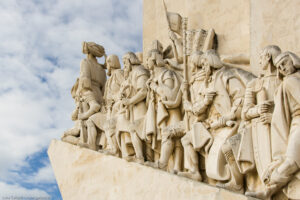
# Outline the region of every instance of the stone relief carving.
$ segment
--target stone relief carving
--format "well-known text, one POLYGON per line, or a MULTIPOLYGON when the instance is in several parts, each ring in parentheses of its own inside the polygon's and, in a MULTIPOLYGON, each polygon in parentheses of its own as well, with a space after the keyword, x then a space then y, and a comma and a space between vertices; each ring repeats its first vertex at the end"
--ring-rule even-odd
POLYGON ((290 52, 281 53, 279 46, 269 45, 262 49, 260 56, 260 65, 262 73, 259 78, 237 66, 250 63, 247 55, 220 57, 214 47, 215 34, 213 30, 187 30, 186 19, 176 13, 170 14, 165 10, 169 28, 169 34, 173 45, 164 49, 162 44, 157 40, 153 41, 152 46, 144 59, 141 53, 128 52, 123 57, 123 70, 116 54, 106 57, 104 48, 100 45, 90 42, 83 42, 83 53, 88 55, 80 64, 80 75, 71 91, 76 107, 72 114, 72 119, 75 123, 74 127, 63 134, 62 140, 69 143, 133 161, 170 172, 178 175, 251 196, 263 199, 282 197, 286 199, 297 199, 300 195, 300 155, 299 125, 300 94, 297 88, 300 83, 300 57, 290 52), (96 57, 105 56, 105 64, 98 64, 96 57), (106 82, 106 75, 110 76, 106 82))

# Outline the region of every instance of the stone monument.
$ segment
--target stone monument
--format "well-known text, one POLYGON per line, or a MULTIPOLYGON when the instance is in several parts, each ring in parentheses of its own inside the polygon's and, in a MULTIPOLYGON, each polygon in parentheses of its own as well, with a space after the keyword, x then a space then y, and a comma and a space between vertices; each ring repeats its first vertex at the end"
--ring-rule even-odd
POLYGON ((104 46, 91 42, 84 42, 82 52, 88 56, 80 63, 80 74, 71 91, 76 105, 72 115, 75 126, 63 134, 62 141, 53 140, 49 148, 48 152, 63 199, 255 199, 300 199, 300 135, 297 135, 300 130, 300 60, 299 56, 300 36, 299 15, 300 1, 294 0, 279 1, 263 0, 220 0, 216 1, 204 0, 179 1, 163 0, 144 0, 143 52, 128 52, 122 57, 123 69, 117 55, 106 56, 104 46), (105 64, 99 64, 95 58, 105 56, 105 64))

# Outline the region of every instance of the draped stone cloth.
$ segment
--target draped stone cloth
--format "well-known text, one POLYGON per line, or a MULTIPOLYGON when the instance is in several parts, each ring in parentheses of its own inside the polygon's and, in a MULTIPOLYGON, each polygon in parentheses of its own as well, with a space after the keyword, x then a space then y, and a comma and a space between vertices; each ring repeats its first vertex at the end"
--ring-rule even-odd
MULTIPOLYGON (((284 159, 289 158, 295 161, 299 168, 300 165, 300 123, 300 92, 299 88, 300 84, 300 73, 299 71, 286 77, 285 77, 283 81, 279 87, 277 93, 275 97, 275 106, 271 126, 271 133, 272 155, 272 159, 275 161, 284 159)), ((296 184, 298 189, 300 185, 299 177, 300 178, 299 172, 292 180, 283 190, 289 198, 299 198, 300 194, 300 191, 294 190, 296 184)))
POLYGON ((148 141, 151 137, 152 145, 152 149, 157 150, 158 145, 158 141, 161 140, 161 130, 158 130, 164 122, 164 125, 170 125, 178 122, 182 119, 178 118, 181 112, 179 107, 173 109, 169 109, 163 104, 161 100, 165 99, 168 101, 175 101, 178 95, 181 95, 180 89, 181 79, 180 75, 173 71, 165 68, 160 68, 160 74, 156 80, 158 85, 157 89, 156 102, 152 97, 148 103, 148 108, 145 121, 144 130, 145 137, 148 141), (167 73, 171 73, 174 83, 174 87, 170 88, 164 84, 164 77, 167 73))
MULTIPOLYGON (((217 94, 213 101, 213 102, 209 109, 207 123, 210 123, 216 120, 220 117, 228 114, 233 111, 236 112, 241 106, 245 88, 246 83, 252 78, 247 72, 239 71, 241 70, 231 68, 223 67, 214 73, 207 87, 211 87, 217 94)), ((201 141, 193 141, 194 144, 197 149, 204 147, 206 151, 206 172, 208 177, 221 181, 225 181, 230 179, 230 172, 223 154, 222 149, 223 144, 232 136, 237 132, 240 117, 237 117, 237 123, 232 127, 221 127, 217 129, 213 130, 202 131, 198 130, 206 127, 195 125, 194 130, 196 131, 192 131, 196 134, 200 134, 200 136, 194 137, 203 140, 201 141)))
MULTIPOLYGON (((135 131, 142 140, 145 137, 143 131, 143 126, 145 117, 147 110, 146 103, 145 99, 140 101, 134 105, 130 105, 125 107, 120 106, 120 110, 118 116, 116 128, 116 135, 117 143, 121 149, 121 137, 120 133, 125 131, 124 138, 125 142, 128 146, 132 144, 130 136, 129 132, 135 131)), ((131 71, 127 80, 126 80, 129 90, 127 96, 129 99, 136 95, 141 90, 146 90, 146 84, 144 81, 143 76, 149 77, 149 73, 142 65, 138 65, 133 67, 131 71)))
MULTIPOLYGON (((241 173, 246 174, 250 171, 256 168, 257 172, 262 184, 264 171, 270 164, 272 160, 271 151, 271 128, 270 124, 265 124, 260 121, 260 116, 257 111, 258 107, 257 106, 268 101, 274 101, 274 94, 281 81, 274 75, 269 76, 261 77, 253 80, 247 85, 244 102, 242 114, 244 118, 245 122, 241 123, 239 130, 239 136, 240 138, 235 141, 239 141, 236 152, 234 149, 235 158, 241 173), (255 114, 252 113, 252 116, 248 117, 251 109, 255 111, 255 114)), ((255 182, 257 188, 257 182, 255 182)))
POLYGON ((80 68, 79 87, 79 91, 82 91, 82 89, 86 89, 92 91, 93 95, 93 97, 100 105, 103 101, 103 98, 104 88, 106 81, 106 73, 103 66, 100 64, 90 59, 86 58, 81 61, 80 68))

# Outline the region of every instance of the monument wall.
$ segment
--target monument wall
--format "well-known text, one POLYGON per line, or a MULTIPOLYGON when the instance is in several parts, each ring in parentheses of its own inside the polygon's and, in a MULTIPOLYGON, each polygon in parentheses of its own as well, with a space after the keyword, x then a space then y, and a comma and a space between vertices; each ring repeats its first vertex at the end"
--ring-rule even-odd
POLYGON ((256 73, 257 73, 259 64, 258 62, 259 54, 262 48, 267 45, 272 44, 277 45, 281 47, 282 51, 290 51, 295 53, 299 56, 300 52, 300 11, 299 13, 300 1, 298 0, 286 0, 282 1, 276 0, 251 0, 250 21, 250 29, 251 37, 250 44, 251 62, 251 66, 256 73))
MULTIPOLYGON (((265 0, 179 0, 175 2, 171 0, 165 0, 166 6, 169 12, 176 12, 188 18, 188 29, 208 29, 213 28, 218 36, 218 51, 220 55, 231 55, 244 54, 250 56, 251 64, 251 70, 254 74, 258 74, 258 60, 261 49, 267 45, 272 44, 280 46, 284 52, 287 50, 300 54, 300 13, 298 9, 300 5, 300 0, 287 0, 283 1, 265 0)), ((168 36, 167 26, 164 14, 163 6, 161 0, 144 0, 143 33, 143 50, 145 54, 154 39, 158 39, 165 45, 170 43, 168 36)))

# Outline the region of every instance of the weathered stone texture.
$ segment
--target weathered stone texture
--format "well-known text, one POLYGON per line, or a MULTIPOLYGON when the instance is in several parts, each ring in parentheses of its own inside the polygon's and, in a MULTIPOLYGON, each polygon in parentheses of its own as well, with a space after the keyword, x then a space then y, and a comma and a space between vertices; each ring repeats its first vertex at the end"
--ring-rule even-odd
POLYGON ((87 199, 91 200, 108 199, 118 200, 127 199, 136 199, 151 200, 155 199, 174 200, 178 199, 217 200, 225 199, 230 200, 254 199, 245 196, 197 182, 148 167, 134 163, 128 163, 127 161, 111 156, 107 156, 103 154, 63 142, 55 140, 53 140, 48 150, 49 157, 56 177, 57 182, 64 200, 77 200, 87 199))

